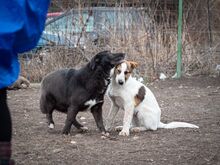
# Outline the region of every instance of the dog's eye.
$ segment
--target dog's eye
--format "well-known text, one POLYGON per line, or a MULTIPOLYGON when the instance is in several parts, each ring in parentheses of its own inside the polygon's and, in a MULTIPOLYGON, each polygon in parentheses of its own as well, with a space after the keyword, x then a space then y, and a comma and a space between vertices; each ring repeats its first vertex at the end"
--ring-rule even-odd
POLYGON ((120 74, 121 72, 121 70, 119 69, 117 69, 117 73, 120 74))
POLYGON ((129 71, 125 71, 124 74, 126 75, 130 73, 129 71))

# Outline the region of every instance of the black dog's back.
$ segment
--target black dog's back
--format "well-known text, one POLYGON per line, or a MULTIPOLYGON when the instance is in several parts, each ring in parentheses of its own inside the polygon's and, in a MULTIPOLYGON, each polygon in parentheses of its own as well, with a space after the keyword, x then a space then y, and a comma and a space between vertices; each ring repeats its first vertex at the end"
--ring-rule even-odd
POLYGON ((67 112, 67 108, 74 102, 74 106, 82 108, 78 110, 83 110, 84 107, 83 104, 91 95, 95 95, 94 91, 96 83, 93 83, 98 80, 93 79, 93 78, 90 73, 86 66, 78 70, 72 69, 62 69, 51 73, 46 76, 43 80, 41 84, 41 93, 40 106, 42 113, 48 113, 51 109, 55 109, 58 111, 63 112, 67 112), (85 84, 89 84, 93 86, 92 90, 87 89, 85 84))
POLYGON ((59 86, 64 84, 65 83, 64 80, 65 82, 65 77, 67 74, 69 70, 70 69, 60 69, 62 70, 58 70, 51 73, 46 76, 42 81, 41 85, 41 89, 47 90, 51 90, 50 86, 51 87, 54 89, 54 87, 57 87, 57 84, 59 86))

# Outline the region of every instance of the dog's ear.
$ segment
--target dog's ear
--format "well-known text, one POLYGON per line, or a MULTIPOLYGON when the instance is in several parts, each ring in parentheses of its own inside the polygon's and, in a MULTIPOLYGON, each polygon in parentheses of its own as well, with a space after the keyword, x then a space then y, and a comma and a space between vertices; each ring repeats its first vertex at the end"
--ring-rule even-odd
POLYGON ((128 61, 128 62, 130 65, 132 70, 135 68, 137 68, 138 64, 137 62, 132 61, 128 61))
POLYGON ((92 70, 96 70, 95 69, 98 63, 99 64, 101 61, 101 57, 104 55, 110 54, 112 52, 108 51, 103 51, 98 53, 91 59, 91 60, 89 65, 92 70))
POLYGON ((115 70, 116 67, 115 67, 111 69, 110 72, 110 78, 112 78, 114 76, 115 70))
POLYGON ((96 66, 99 62, 100 59, 96 56, 95 57, 94 56, 90 62, 90 65, 89 65, 91 69, 91 70, 95 70, 96 66))

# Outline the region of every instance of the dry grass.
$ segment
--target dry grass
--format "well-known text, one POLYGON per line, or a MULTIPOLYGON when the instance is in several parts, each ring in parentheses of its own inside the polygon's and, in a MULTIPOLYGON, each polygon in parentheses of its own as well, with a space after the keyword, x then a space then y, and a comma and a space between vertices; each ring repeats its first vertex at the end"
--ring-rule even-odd
MULTIPOLYGON (((56 46, 43 50, 31 60, 27 63, 21 60, 22 66, 22 75, 26 76, 32 81, 39 82, 43 76, 52 71, 60 68, 77 67, 82 65, 98 52, 102 50, 110 50, 116 52, 125 52, 128 59, 137 61, 139 63, 138 74, 146 78, 145 80, 151 81, 158 77, 159 73, 163 72, 170 77, 174 74, 176 69, 177 49, 177 8, 174 10, 161 10, 157 0, 153 6, 145 6, 145 8, 140 8, 139 22, 129 22, 120 17, 117 17, 117 24, 121 23, 123 20, 125 25, 123 31, 118 32, 115 27, 104 29, 109 32, 107 39, 101 39, 95 44, 91 42, 85 44, 86 49, 77 48, 71 49, 56 46), (160 22, 158 23, 156 17, 160 12, 160 22)), ((207 14, 207 8, 202 1, 189 1, 183 5, 185 5, 183 19, 183 25, 182 42, 183 46, 182 53, 182 58, 183 74, 187 75, 208 74, 214 74, 216 65, 220 63, 220 59, 216 51, 219 47, 220 35, 216 23, 216 21, 219 21, 220 12, 216 12, 218 4, 212 1, 210 8, 212 12, 212 18, 215 22, 211 22, 212 28, 212 44, 209 39, 210 30, 207 25, 208 19, 207 14)), ((123 11, 128 10, 122 6, 119 10, 123 11)), ((82 30, 81 36, 86 35, 84 31, 82 30)), ((82 6, 79 4, 79 11, 82 6)))

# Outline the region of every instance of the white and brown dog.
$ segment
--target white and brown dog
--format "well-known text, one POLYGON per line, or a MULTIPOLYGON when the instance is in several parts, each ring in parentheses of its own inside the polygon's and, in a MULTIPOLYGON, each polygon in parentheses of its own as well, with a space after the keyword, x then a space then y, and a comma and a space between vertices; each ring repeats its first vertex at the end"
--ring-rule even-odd
POLYGON ((128 136, 130 131, 130 130, 134 132, 138 132, 146 130, 156 130, 159 128, 176 128, 181 127, 198 128, 198 126, 189 123, 181 122, 173 122, 165 124, 160 121, 161 114, 161 110, 156 99, 154 95, 149 88, 148 88, 143 84, 131 76, 133 69, 137 67, 137 62, 125 61, 124 62, 116 66, 112 72, 111 82, 108 89, 108 95, 112 102, 112 104, 106 123, 106 130, 110 130, 115 117, 119 109, 123 109, 124 111, 123 125, 115 128, 122 131, 118 135, 128 136))

